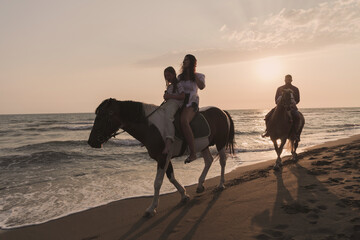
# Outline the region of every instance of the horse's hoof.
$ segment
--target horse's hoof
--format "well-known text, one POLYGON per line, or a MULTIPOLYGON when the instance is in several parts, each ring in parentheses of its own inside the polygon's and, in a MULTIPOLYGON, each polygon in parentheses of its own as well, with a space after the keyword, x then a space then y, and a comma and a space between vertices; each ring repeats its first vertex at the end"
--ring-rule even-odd
POLYGON ((278 171, 282 168, 282 165, 278 164, 276 164, 275 166, 274 164, 273 170, 278 171))
POLYGON ((145 218, 151 218, 151 217, 155 216, 156 212, 156 210, 152 210, 154 211, 146 211, 143 216, 145 218))
POLYGON ((187 195, 186 196, 182 198, 180 203, 183 204, 184 204, 190 201, 190 197, 191 196, 187 195))
POLYGON ((204 186, 199 186, 198 188, 197 186, 196 193, 200 193, 204 192, 205 189, 204 186))
POLYGON ((226 190, 224 189, 226 188, 225 185, 221 184, 223 185, 220 185, 216 188, 220 191, 226 190))
POLYGON ((184 162, 184 164, 190 163, 198 158, 195 156, 190 157, 192 156, 190 156, 186 158, 184 162))

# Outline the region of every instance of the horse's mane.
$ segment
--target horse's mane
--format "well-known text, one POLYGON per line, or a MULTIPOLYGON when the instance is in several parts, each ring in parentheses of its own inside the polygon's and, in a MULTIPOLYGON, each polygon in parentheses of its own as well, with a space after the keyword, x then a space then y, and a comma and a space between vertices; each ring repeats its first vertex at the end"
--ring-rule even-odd
POLYGON ((122 118, 128 121, 137 122, 146 122, 149 115, 159 107, 157 106, 152 104, 148 104, 140 102, 133 101, 127 100, 129 101, 119 101, 113 98, 105 99, 96 109, 94 114, 98 114, 104 111, 106 111, 107 108, 113 104, 117 104, 117 107, 120 113, 122 118))
POLYGON ((139 102, 131 101, 119 101, 120 113, 121 111, 122 116, 125 119, 129 121, 138 122, 146 122, 145 114, 143 106, 143 103, 139 102))

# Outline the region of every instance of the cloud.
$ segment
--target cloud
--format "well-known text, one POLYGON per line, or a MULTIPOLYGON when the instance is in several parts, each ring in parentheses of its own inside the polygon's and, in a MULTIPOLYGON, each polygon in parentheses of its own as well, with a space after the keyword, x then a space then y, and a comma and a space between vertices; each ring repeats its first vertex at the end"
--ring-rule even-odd
POLYGON ((296 50, 298 48, 302 49, 306 48, 310 49, 328 45, 339 44, 360 43, 360 0, 339 0, 331 3, 327 2, 320 4, 316 7, 305 10, 303 9, 283 9, 278 14, 270 16, 262 22, 251 23, 246 29, 240 30, 233 30, 224 35, 223 38, 235 44, 239 48, 244 48, 256 50, 263 49, 279 49, 284 48, 296 50))
POLYGON ((256 58, 265 57, 275 55, 284 55, 307 51, 313 51, 323 47, 339 44, 356 44, 360 43, 360 0, 337 0, 332 2, 324 2, 312 8, 306 9, 283 9, 278 13, 269 15, 265 19, 261 20, 255 18, 242 29, 230 29, 225 23, 219 30, 220 36, 224 43, 222 48, 215 47, 211 49, 197 49, 190 51, 179 51, 175 53, 171 53, 151 59, 139 62, 146 65, 158 64, 171 59, 181 59, 186 53, 190 52, 194 54, 199 58, 203 60, 201 64, 217 64, 249 60, 256 58))

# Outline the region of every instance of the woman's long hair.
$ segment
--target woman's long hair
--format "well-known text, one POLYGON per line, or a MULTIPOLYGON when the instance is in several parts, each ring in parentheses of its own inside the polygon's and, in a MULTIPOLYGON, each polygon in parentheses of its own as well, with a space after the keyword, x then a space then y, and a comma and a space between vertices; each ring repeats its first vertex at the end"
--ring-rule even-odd
POLYGON ((179 80, 181 81, 188 80, 195 81, 195 72, 197 63, 197 59, 193 55, 189 54, 187 54, 184 59, 187 58, 188 58, 190 62, 188 67, 186 68, 184 68, 184 64, 182 64, 181 73, 179 76, 179 80), (188 74, 189 78, 190 79, 185 79, 188 74))
MULTIPOLYGON (((176 73, 175 69, 171 66, 167 67, 164 71, 164 75, 167 72, 171 73, 174 77, 175 75, 175 80, 172 82, 171 83, 173 86, 173 92, 171 93, 175 93, 177 90, 177 84, 178 82, 176 78, 176 73)), ((168 80, 166 79, 165 78, 166 86, 167 88, 170 84, 168 80)))

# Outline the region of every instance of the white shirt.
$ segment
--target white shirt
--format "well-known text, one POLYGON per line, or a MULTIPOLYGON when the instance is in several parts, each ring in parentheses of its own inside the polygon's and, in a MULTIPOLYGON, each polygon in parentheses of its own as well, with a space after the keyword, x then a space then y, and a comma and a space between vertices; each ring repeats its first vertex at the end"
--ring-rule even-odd
MULTIPOLYGON (((182 87, 184 89, 184 93, 187 94, 189 94, 189 101, 186 106, 189 107, 190 105, 191 107, 193 102, 197 104, 199 107, 198 85, 197 87, 196 81, 188 80, 181 80, 179 83, 182 87)), ((199 80, 203 82, 205 86, 205 75, 201 73, 195 73, 199 80)))
MULTIPOLYGON (((171 84, 168 86, 166 91, 168 94, 179 95, 184 92, 183 86, 182 86, 179 81, 179 84, 178 82, 177 87, 175 91, 176 92, 173 92, 173 88, 174 88, 173 84, 171 84)), ((168 98, 167 103, 168 101, 172 101, 176 102, 179 107, 181 107, 183 103, 183 100, 169 99, 168 98)))

